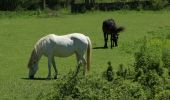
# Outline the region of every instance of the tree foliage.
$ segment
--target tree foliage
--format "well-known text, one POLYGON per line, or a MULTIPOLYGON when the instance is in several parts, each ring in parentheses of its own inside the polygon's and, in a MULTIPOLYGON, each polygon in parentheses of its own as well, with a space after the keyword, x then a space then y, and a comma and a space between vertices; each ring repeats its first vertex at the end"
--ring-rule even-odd
POLYGON ((9 10, 11 11, 23 9, 26 10, 35 10, 40 8, 45 9, 45 7, 47 7, 51 9, 58 9, 61 7, 69 7, 70 4, 72 12, 85 12, 85 10, 91 10, 95 9, 106 10, 111 10, 128 9, 134 9, 138 10, 143 9, 151 9, 158 10, 163 8, 168 4, 168 0, 127 0, 129 1, 125 0, 118 1, 114 0, 0 0, 0 10, 9 10))

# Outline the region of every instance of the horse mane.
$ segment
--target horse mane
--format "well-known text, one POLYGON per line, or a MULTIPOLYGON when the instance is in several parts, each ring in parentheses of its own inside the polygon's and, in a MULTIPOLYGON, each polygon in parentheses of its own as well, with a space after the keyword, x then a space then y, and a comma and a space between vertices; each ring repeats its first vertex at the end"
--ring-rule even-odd
POLYGON ((31 66, 34 61, 38 61, 41 55, 40 56, 40 52, 42 45, 42 41, 45 39, 41 38, 35 45, 32 51, 31 55, 29 59, 28 65, 28 69, 29 68, 33 67, 31 66), (39 57, 39 58, 38 59, 38 57, 39 57))
POLYGON ((28 65, 28 69, 29 68, 33 67, 31 66, 36 57, 36 52, 35 47, 32 51, 31 55, 29 59, 28 65))

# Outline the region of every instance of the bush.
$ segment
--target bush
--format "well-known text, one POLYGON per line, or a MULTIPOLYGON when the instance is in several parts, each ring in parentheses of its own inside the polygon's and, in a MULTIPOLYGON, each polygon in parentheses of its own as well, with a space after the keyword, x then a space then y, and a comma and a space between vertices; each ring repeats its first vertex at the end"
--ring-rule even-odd
POLYGON ((165 90, 156 95, 155 100, 169 100, 170 98, 170 90, 165 90))
POLYGON ((42 6, 41 2, 42 4, 42 0, 22 0, 22 2, 21 7, 26 9, 27 10, 36 10, 41 8, 42 6))
POLYGON ((113 81, 115 78, 115 71, 114 73, 113 68, 110 61, 108 63, 108 67, 106 71, 103 72, 103 76, 106 80, 111 81, 113 81))
POLYGON ((164 8, 168 3, 168 1, 166 0, 151 0, 151 2, 153 10, 158 10, 164 8))
POLYGON ((156 70, 158 74, 159 73, 161 76, 162 74, 163 73, 159 72, 162 66, 162 60, 161 62, 162 56, 162 48, 161 50, 162 43, 161 41, 157 39, 153 39, 153 40, 147 42, 147 40, 145 40, 145 43, 141 47, 140 51, 135 54, 135 68, 136 72, 140 72, 141 69, 144 73, 145 73, 150 70, 156 70))
POLYGON ((169 69, 170 69, 170 50, 169 46, 170 44, 170 40, 169 40, 165 41, 164 45, 165 44, 163 48, 162 55, 163 66, 169 69))
POLYGON ((34 10, 40 8, 41 4, 40 6, 41 0, 0 0, 0 10, 11 10, 9 11, 17 10, 21 10, 19 9, 24 10, 22 9, 30 10, 34 10))
MULTIPOLYGON (((140 99, 145 100, 146 98, 144 90, 143 90, 141 85, 136 82, 132 83, 131 81, 127 81, 123 82, 123 81, 119 79, 115 79, 114 81, 109 82, 101 77, 100 75, 90 76, 85 77, 80 74, 82 73, 79 73, 75 76, 73 72, 67 74, 67 76, 62 78, 62 80, 61 80, 54 85, 54 92, 53 92, 49 95, 43 97, 49 100, 54 100, 67 99, 71 99, 85 100, 83 99, 92 100, 103 100, 122 99, 130 99, 128 100, 135 99, 140 99)), ((42 100, 42 97, 41 98, 42 100)))
POLYGON ((124 83, 120 85, 120 83, 117 87, 116 85, 114 91, 116 93, 112 94, 115 95, 112 97, 116 97, 112 100, 116 99, 121 100, 123 99, 124 100, 136 100, 134 99, 141 100, 146 100, 146 96, 145 92, 140 84, 136 82, 132 82, 134 83, 127 81, 124 82, 124 83))
POLYGON ((150 88, 151 94, 149 97, 151 98, 155 96, 155 94, 156 94, 163 90, 163 86, 164 82, 163 78, 160 77, 156 72, 157 71, 148 71, 147 73, 142 75, 138 78, 138 82, 142 84, 140 85, 142 85, 146 88, 150 88))
POLYGON ((151 37, 153 38, 147 39, 145 38, 143 45, 142 45, 140 50, 136 53, 135 54, 135 68, 136 72, 137 72, 135 77, 135 81, 137 81, 142 85, 144 90, 149 92, 147 94, 148 99, 152 99, 156 98, 156 96, 166 88, 166 84, 170 84, 166 82, 165 81, 167 77, 167 76, 165 68, 169 67, 170 61, 170 57, 169 52, 170 54, 169 44, 165 38, 164 39, 160 38, 161 39, 157 38, 151 37))
POLYGON ((4 11, 9 10, 14 10, 21 4, 21 0, 0 0, 0 10, 6 10, 4 11))
POLYGON ((127 75, 127 70, 122 63, 121 65, 120 63, 119 68, 117 72, 117 76, 123 77, 125 79, 127 75))
POLYGON ((90 77, 86 78, 82 76, 77 76, 73 78, 66 78, 66 81, 64 82, 58 83, 55 89, 55 94, 52 99, 52 100, 55 99, 106 99, 110 98, 111 94, 110 93, 110 84, 108 84, 108 82, 98 77, 94 77, 88 76, 90 77))

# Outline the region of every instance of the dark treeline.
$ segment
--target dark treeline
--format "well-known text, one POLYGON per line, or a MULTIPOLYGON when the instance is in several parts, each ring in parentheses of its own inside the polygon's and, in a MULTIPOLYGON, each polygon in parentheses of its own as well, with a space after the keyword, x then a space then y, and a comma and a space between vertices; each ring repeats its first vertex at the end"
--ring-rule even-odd
POLYGON ((124 0, 116 1, 118 0, 113 1, 109 0, 0 0, 0 10, 5 11, 25 10, 32 10, 43 9, 48 8, 54 10, 59 10, 57 9, 68 7, 66 8, 71 8, 71 12, 84 12, 87 10, 102 10, 106 11, 111 10, 130 9, 152 9, 156 10, 161 9, 168 5, 170 2, 170 0, 124 0))
POLYGON ((54 10, 59 8, 60 7, 64 7, 65 3, 66 5, 66 1, 68 2, 69 0, 0 0, 0 10, 7 11, 23 10, 32 10, 43 9, 47 7, 47 8, 54 9, 54 10))

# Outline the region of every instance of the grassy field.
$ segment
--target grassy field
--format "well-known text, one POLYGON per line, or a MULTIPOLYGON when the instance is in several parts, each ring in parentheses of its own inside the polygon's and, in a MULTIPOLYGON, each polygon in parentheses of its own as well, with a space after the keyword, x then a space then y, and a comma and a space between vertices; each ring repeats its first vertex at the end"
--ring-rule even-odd
MULTIPOLYGON (((125 32, 120 33, 119 42, 119 47, 111 49, 93 49, 92 56, 92 63, 91 70, 89 74, 100 74, 106 69, 108 61, 111 61, 114 69, 116 70, 119 64, 130 65, 134 63, 134 57, 132 53, 125 53, 126 49, 132 49, 128 45, 133 42, 140 39, 149 33, 147 32, 159 30, 165 27, 170 26, 170 12, 162 11, 155 12, 149 11, 143 11, 139 12, 133 11, 116 11, 114 12, 96 12, 84 14, 72 15, 62 15, 58 17, 52 18, 39 18, 34 16, 32 17, 26 17, 4 18, 4 17, 0 19, 0 100, 21 100, 28 99, 33 100, 37 98, 40 93, 45 94, 49 92, 53 87, 54 83, 60 80, 27 80, 28 72, 27 65, 30 54, 35 42, 41 37, 51 33, 54 33, 59 35, 76 32, 82 33, 88 35, 91 39, 93 47, 100 47, 104 45, 103 40, 103 36, 101 28, 103 20, 110 18, 114 18, 118 24, 118 25, 123 26, 126 28, 125 32)), ((75 69, 76 60, 74 55, 67 58, 57 58, 55 59, 58 66, 59 73, 59 77, 65 75, 71 70, 75 69)), ((39 64, 39 69, 35 77, 44 78, 47 76, 47 59, 43 56, 39 64)))

